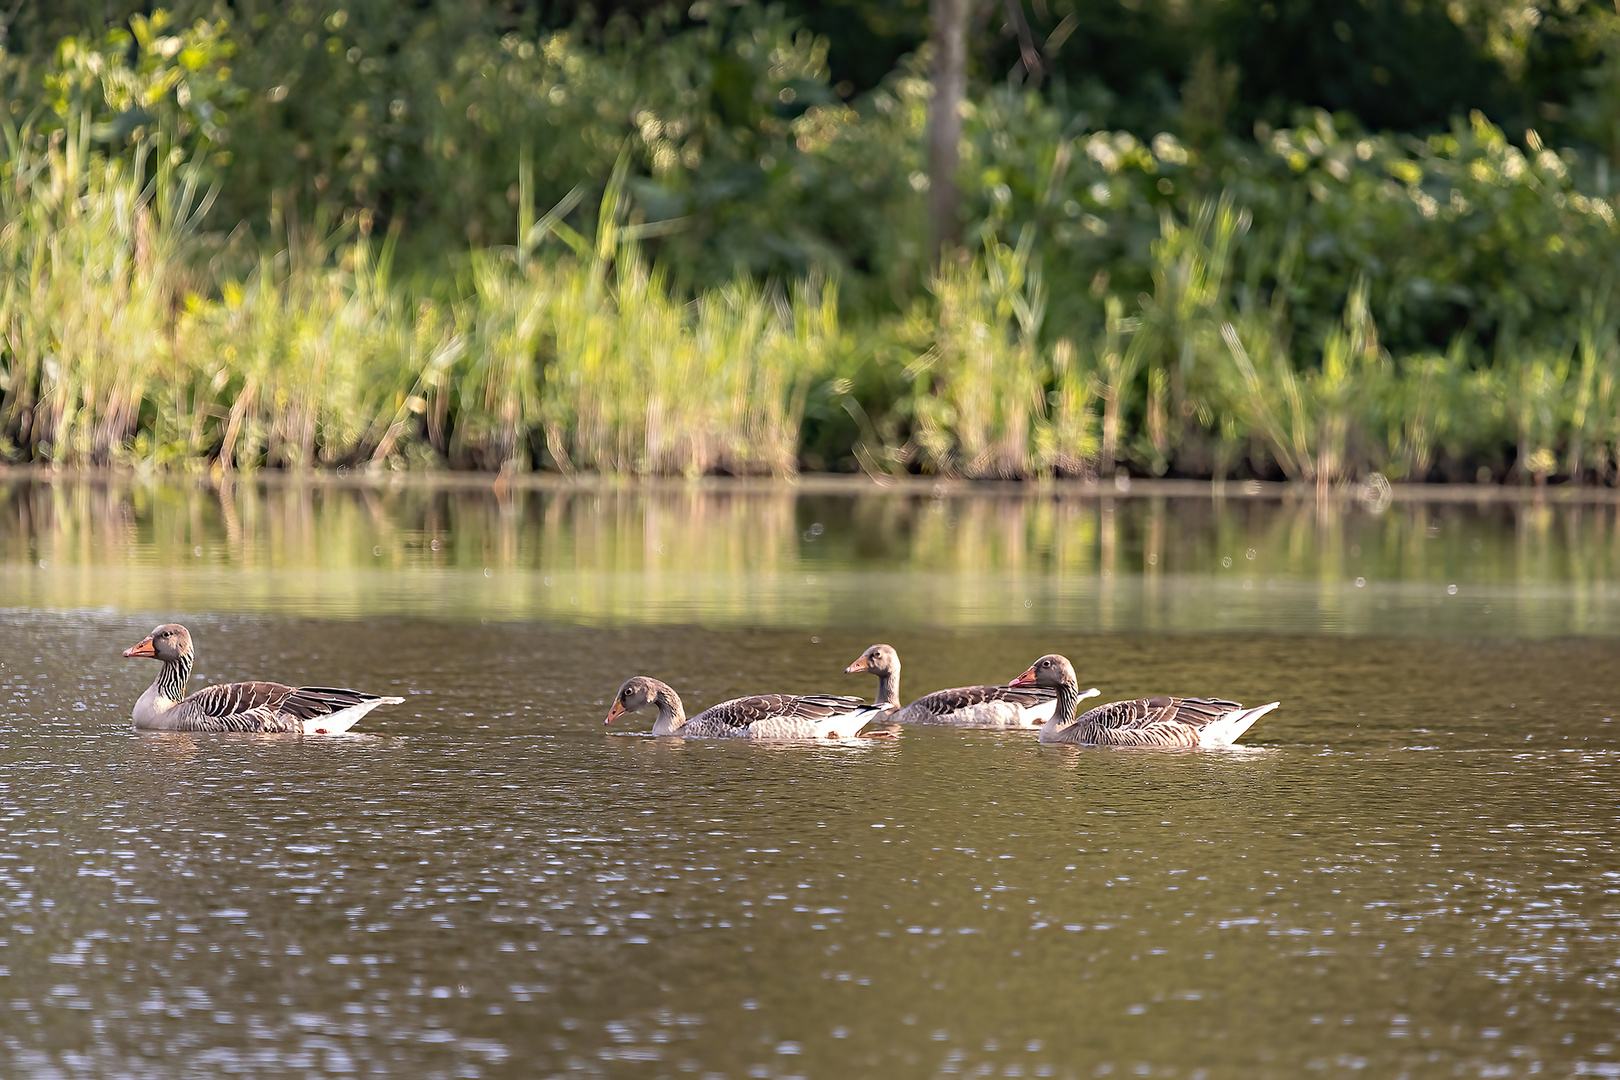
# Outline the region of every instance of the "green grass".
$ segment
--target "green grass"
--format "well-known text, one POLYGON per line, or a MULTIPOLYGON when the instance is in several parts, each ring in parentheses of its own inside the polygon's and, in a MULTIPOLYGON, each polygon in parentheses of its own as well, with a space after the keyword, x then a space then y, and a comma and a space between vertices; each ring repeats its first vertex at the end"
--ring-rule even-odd
POLYGON ((633 233, 621 228, 620 183, 610 187, 596 240, 560 254, 508 249, 474 252, 470 296, 450 303, 410 297, 390 280, 391 242, 277 222, 280 241, 243 280, 206 277, 210 261, 196 257, 199 197, 185 162, 146 179, 121 162, 89 153, 84 139, 56 139, 38 156, 19 138, 7 167, 0 250, 7 276, 0 302, 0 452, 17 461, 232 468, 448 465, 496 470, 542 468, 634 474, 791 474, 795 471, 800 415, 807 387, 841 343, 836 283, 812 278, 783 291, 744 279, 686 301, 641 257, 633 233))

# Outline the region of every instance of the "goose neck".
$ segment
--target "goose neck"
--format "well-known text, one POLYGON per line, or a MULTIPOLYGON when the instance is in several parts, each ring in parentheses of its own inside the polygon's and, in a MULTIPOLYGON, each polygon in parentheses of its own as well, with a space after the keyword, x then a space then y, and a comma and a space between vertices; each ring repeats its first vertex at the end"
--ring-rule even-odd
POLYGON ((193 659, 192 655, 183 655, 176 660, 163 662, 153 685, 160 696, 176 703, 183 698, 186 684, 192 671, 193 659))
POLYGON ((900 708, 899 687, 900 673, 897 669, 880 673, 875 702, 876 706, 894 709, 900 708))
POLYGON ((1076 709, 1081 699, 1077 683, 1073 681, 1066 681, 1057 686, 1057 702, 1051 723, 1053 727, 1066 726, 1074 721, 1076 709))
POLYGON ((654 701, 658 711, 658 717, 654 726, 654 735, 673 734, 687 723, 683 705, 677 693, 669 686, 662 686, 658 691, 654 701))

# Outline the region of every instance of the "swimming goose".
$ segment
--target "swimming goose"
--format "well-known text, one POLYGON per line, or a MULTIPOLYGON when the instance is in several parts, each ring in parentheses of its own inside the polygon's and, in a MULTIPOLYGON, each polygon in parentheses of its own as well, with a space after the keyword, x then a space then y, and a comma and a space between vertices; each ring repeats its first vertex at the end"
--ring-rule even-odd
MULTIPOLYGON (((890 710, 881 719, 887 723, 911 723, 996 728, 1027 728, 1041 726, 1051 719, 1057 706, 1058 690, 1047 687, 1017 687, 994 685, 967 686, 940 690, 918 698, 901 709, 898 689, 901 667, 897 651, 887 644, 877 644, 870 647, 846 668, 846 674, 875 673, 879 680, 876 704, 890 710)), ((1079 695, 1081 699, 1100 695, 1094 687, 1079 695)))
POLYGON ((1009 685, 1055 687, 1058 693, 1057 719, 1041 728, 1039 736, 1042 743, 1152 747, 1212 747, 1232 745, 1257 719, 1278 707, 1279 701, 1251 709, 1227 700, 1163 696, 1110 703, 1074 717, 1074 708, 1080 699, 1074 668, 1064 656, 1052 654, 1042 657, 1009 685))
POLYGON ((644 675, 628 679, 621 687, 604 722, 610 724, 626 712, 634 712, 650 704, 656 706, 658 716, 653 728, 653 735, 765 739, 850 738, 884 710, 857 697, 821 694, 798 696, 773 694, 744 697, 722 702, 688 719, 677 692, 665 683, 644 675))
POLYGON ((187 696, 184 691, 195 660, 190 632, 181 624, 163 624, 136 645, 124 651, 123 656, 155 658, 163 663, 153 684, 138 698, 132 716, 136 730, 162 731, 336 734, 347 730, 379 705, 403 703, 403 698, 372 695, 353 690, 318 687, 296 687, 270 682, 257 681, 212 685, 187 696))

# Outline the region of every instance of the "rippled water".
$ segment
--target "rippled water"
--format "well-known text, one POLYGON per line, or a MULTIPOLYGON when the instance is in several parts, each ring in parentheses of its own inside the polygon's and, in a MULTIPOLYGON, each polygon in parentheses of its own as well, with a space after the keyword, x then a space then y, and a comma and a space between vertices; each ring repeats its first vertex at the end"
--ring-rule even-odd
POLYGON ((1117 502, 1112 581, 1128 586, 1111 625, 1048 598, 1049 629, 1015 606, 947 599, 982 576, 1101 585, 1104 508, 1049 500, 658 495, 527 492, 504 510, 490 493, 235 492, 235 533, 209 490, 28 485, 0 493, 0 1075, 33 1077, 404 1076, 1422 1076, 1620 1075, 1620 876, 1612 770, 1620 755, 1620 670, 1602 599, 1611 587, 1613 508, 1342 508, 1335 520, 1287 504, 1117 502), (1040 652, 1062 650, 1110 697, 1166 690, 1284 701, 1238 751, 1174 752, 1044 749, 1025 733, 908 730, 898 739, 787 747, 647 738, 648 716, 609 736, 600 722, 618 682, 636 671, 667 677, 695 707, 751 690, 872 692, 840 669, 878 639, 900 648, 906 697, 935 686, 1012 677, 1040 652), (118 653, 166 617, 183 617, 198 637, 200 682, 261 676, 403 694, 342 738, 133 735, 127 713, 154 669, 118 653), (1353 590, 1333 575, 1377 576, 1404 622, 1382 628, 1371 611, 1307 623, 1313 608, 1283 586, 1272 632, 1266 612, 1222 622, 1224 550, 1282 581, 1353 590), (1401 602, 1451 579, 1539 615, 1531 633, 1401 602), (496 572, 604 583, 564 611, 539 592, 476 590, 496 572), (852 605, 804 609, 790 578, 848 575, 852 605), (1168 563, 1151 604, 1145 554, 1168 563), (1190 612, 1166 634, 1154 612, 1190 612), (388 567, 364 562, 392 536, 388 567))

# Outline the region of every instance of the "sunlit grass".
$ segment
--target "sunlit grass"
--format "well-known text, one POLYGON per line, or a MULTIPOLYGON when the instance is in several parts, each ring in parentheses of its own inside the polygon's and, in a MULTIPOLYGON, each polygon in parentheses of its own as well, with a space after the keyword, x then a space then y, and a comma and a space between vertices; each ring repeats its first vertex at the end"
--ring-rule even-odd
POLYGON ((52 138, 39 153, 26 132, 14 135, 6 176, 0 256, 8 273, 0 297, 0 450, 11 459, 71 463, 290 468, 451 464, 495 470, 542 468, 636 474, 793 474, 805 389, 841 343, 835 283, 816 277, 782 291, 744 279, 686 301, 640 256, 633 233, 621 228, 620 184, 610 188, 596 242, 542 258, 526 250, 481 250, 472 257, 472 294, 457 302, 411 301, 390 279, 392 241, 377 244, 351 229, 276 223, 275 240, 246 279, 210 278, 186 250, 202 212, 191 169, 166 167, 148 182, 126 164, 90 153, 87 139, 52 138))

